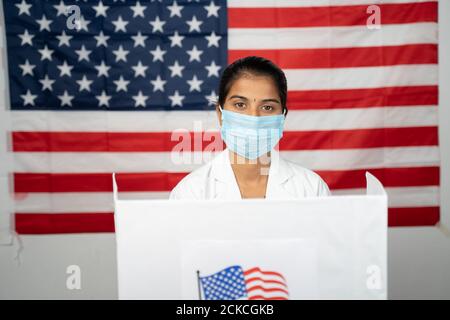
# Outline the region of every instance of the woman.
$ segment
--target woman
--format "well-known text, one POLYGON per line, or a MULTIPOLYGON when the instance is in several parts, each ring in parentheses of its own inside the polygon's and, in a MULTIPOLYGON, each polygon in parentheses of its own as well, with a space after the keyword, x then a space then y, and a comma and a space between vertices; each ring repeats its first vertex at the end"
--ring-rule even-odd
POLYGON ((290 199, 306 197, 325 196, 330 194, 328 186, 317 174, 292 162, 282 159, 274 148, 282 135, 284 122, 287 112, 286 102, 287 98, 287 82, 283 71, 270 61, 260 57, 250 56, 238 60, 228 66, 224 71, 220 80, 219 97, 216 108, 221 128, 221 134, 226 146, 214 159, 184 177, 171 192, 170 199, 240 199, 249 198, 290 199))

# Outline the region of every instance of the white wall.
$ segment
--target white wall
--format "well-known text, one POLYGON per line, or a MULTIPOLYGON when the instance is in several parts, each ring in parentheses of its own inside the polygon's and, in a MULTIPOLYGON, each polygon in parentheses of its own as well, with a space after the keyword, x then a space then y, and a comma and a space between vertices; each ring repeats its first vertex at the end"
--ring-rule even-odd
POLYGON ((441 149, 441 226, 437 228, 390 228, 389 233, 389 251, 388 258, 389 294, 391 298, 417 298, 434 299, 443 298, 450 299, 450 184, 449 180, 450 174, 450 68, 450 0, 439 0, 439 47, 440 95, 439 117, 440 121, 439 136, 441 149))
MULTIPOLYGON (((117 297, 115 254, 115 238, 113 234, 97 234, 95 235, 61 235, 22 236, 23 247, 20 266, 14 258, 16 251, 13 247, 0 247, 0 298, 51 298, 74 299, 82 298, 93 299, 113 299, 117 297), (82 290, 66 290, 66 267, 73 264, 80 265, 82 273, 82 290)), ((443 298, 450 299, 450 231, 445 231, 450 229, 450 187, 449 183, 450 169, 450 0, 440 0, 440 9, 440 138, 442 163, 441 174, 442 224, 447 227, 390 228, 389 233, 388 273, 389 295, 390 299, 422 299, 443 298)))

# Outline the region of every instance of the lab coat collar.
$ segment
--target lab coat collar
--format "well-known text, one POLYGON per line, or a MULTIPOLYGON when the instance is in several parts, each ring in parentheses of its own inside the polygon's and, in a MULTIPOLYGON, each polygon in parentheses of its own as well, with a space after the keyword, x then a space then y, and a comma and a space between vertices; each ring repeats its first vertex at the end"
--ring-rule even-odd
MULTIPOLYGON (((229 149, 225 148, 220 154, 213 159, 213 164, 211 168, 211 177, 220 183, 225 184, 226 196, 228 198, 236 198, 240 199, 241 197, 238 185, 230 162, 229 149)), ((294 172, 284 159, 281 158, 279 152, 273 149, 271 152, 271 162, 269 170, 269 177, 266 192, 266 198, 276 197, 289 191, 284 189, 282 185, 294 175, 294 172)), ((222 193, 223 188, 218 188, 217 193, 222 193)))
POLYGON ((294 175, 294 171, 292 169, 280 155, 280 154, 277 150, 273 149, 271 151, 271 163, 269 173, 269 178, 272 178, 274 183, 278 184, 282 184, 284 183, 290 178, 294 175))

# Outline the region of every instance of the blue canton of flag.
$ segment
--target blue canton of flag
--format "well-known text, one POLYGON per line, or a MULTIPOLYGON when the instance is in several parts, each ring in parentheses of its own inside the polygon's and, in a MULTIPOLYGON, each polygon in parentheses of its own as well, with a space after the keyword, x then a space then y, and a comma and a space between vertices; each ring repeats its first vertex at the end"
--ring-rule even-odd
POLYGON ((235 300, 247 296, 246 286, 243 269, 239 266, 231 266, 210 276, 200 277, 201 284, 203 289, 204 297, 207 300, 235 300))
POLYGON ((131 110, 139 109, 143 110, 212 109, 220 73, 227 64, 227 15, 226 0, 193 1, 189 0, 129 1, 105 0, 63 1, 3 0, 6 26, 11 109, 20 110, 34 109, 45 110, 131 110))

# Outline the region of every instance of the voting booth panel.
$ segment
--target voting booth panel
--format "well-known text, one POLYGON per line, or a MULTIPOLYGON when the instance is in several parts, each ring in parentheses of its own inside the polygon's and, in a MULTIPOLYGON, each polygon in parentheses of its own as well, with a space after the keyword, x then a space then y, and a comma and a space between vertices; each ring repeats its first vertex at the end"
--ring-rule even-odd
POLYGON ((115 186, 115 218, 117 247, 119 299, 350 299, 387 299, 387 197, 380 182, 367 173, 367 195, 337 196, 291 200, 248 199, 233 201, 211 200, 202 201, 164 200, 118 200, 115 186))

